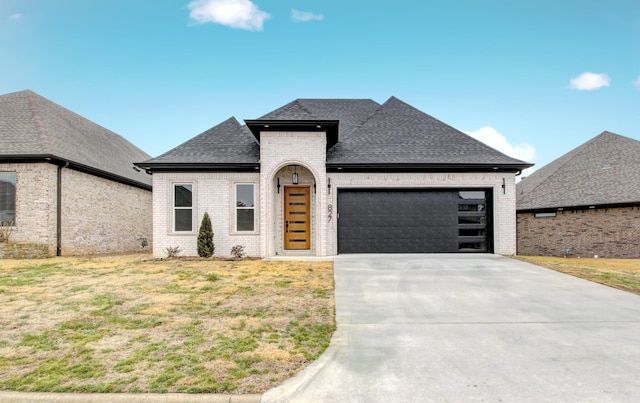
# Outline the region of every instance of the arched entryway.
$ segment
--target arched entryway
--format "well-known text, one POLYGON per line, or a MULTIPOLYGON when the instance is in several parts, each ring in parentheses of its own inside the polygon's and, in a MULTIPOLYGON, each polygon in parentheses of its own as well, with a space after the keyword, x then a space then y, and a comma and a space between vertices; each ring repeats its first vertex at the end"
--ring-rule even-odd
POLYGON ((275 189, 273 203, 274 218, 273 223, 273 236, 276 255, 315 255, 317 247, 316 236, 317 231, 316 220, 316 182, 313 173, 306 167, 300 164, 291 163, 280 168, 273 177, 273 185, 275 189))

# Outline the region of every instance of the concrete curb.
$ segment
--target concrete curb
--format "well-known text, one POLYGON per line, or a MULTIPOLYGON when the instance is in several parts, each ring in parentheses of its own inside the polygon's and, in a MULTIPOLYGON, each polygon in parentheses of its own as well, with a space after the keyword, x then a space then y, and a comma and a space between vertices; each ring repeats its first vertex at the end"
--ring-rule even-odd
POLYGON ((108 393, 104 394, 100 393, 93 394, 89 393, 40 393, 18 392, 6 392, 0 391, 0 403, 40 403, 45 402, 50 403, 57 402, 88 403, 123 402, 130 403, 143 402, 147 403, 151 402, 168 403, 197 403, 201 402, 216 403, 260 403, 261 399, 261 395, 257 394, 237 395, 219 394, 182 394, 178 393, 162 394, 152 394, 108 393))
POLYGON ((346 336, 338 327, 332 338, 330 344, 321 356, 307 367, 292 378, 288 379, 280 385, 269 390, 263 394, 260 403, 277 403, 292 402, 296 401, 296 396, 300 394, 309 384, 311 384, 324 367, 336 357, 336 355, 343 351, 347 343, 346 336))

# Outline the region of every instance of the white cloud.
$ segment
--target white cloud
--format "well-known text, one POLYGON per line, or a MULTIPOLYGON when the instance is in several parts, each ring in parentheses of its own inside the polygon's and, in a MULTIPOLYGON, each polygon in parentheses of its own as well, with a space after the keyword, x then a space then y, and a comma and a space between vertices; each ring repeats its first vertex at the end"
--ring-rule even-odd
POLYGON ((322 14, 315 14, 311 12, 301 11, 294 9, 292 9, 291 14, 291 19, 295 22, 305 22, 317 20, 319 21, 324 19, 324 15, 322 14))
POLYGON ((640 75, 636 80, 632 81, 632 85, 636 87, 639 91, 640 89, 640 75))
POLYGON ((191 11, 190 17, 198 23, 214 23, 224 25, 233 28, 255 31, 263 31, 263 22, 271 16, 269 14, 259 9, 254 3, 249 0, 196 0, 187 5, 191 11))
MULTIPOLYGON (((487 126, 473 132, 465 132, 465 133, 487 145, 511 157, 519 159, 526 162, 534 162, 536 158, 536 151, 534 147, 528 144, 524 143, 516 145, 515 146, 510 144, 505 137, 492 127, 487 126)), ((522 176, 526 176, 532 173, 534 169, 530 168, 523 171, 522 176)))
POLYGON ((582 90, 593 90, 609 86, 611 79, 608 75, 604 74, 599 74, 588 72, 586 72, 581 74, 577 77, 570 80, 569 88, 573 89, 582 90))
POLYGON ((18 20, 22 18, 22 14, 21 13, 17 13, 12 15, 9 17, 11 20, 18 20))

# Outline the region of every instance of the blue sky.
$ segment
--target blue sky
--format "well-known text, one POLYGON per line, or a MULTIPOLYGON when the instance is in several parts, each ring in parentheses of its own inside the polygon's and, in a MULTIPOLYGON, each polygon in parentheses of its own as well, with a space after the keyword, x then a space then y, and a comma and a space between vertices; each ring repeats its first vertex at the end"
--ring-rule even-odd
POLYGON ((105 0, 0 0, 0 94, 29 89, 119 134, 155 157, 234 115, 239 120, 254 119, 297 98, 369 98, 381 103, 393 95, 458 129, 473 134, 509 154, 542 166, 605 130, 640 140, 640 2, 634 0, 438 0, 434 1, 206 0, 121 1, 105 0))

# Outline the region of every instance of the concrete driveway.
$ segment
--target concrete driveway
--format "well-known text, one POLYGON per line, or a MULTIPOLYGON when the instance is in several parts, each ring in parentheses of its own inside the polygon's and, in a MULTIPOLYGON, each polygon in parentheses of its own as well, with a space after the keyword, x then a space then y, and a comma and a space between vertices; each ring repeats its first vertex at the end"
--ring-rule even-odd
POLYGON ((637 402, 640 398, 640 297, 508 258, 492 255, 345 255, 335 258, 337 330, 329 348, 321 358, 297 376, 263 395, 261 402, 499 402, 637 402))

